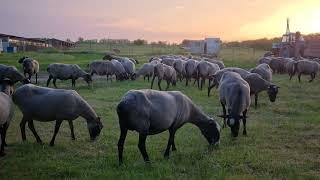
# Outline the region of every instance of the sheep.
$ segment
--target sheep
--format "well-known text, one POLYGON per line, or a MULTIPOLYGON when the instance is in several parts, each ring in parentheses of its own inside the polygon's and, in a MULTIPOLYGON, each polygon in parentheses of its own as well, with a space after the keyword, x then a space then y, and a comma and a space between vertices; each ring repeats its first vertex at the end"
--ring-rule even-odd
POLYGON ((189 59, 185 64, 185 70, 186 76, 185 74, 186 78, 185 76, 186 80, 186 86, 188 86, 188 82, 190 81, 192 77, 197 77, 197 73, 196 68, 199 62, 195 60, 191 59, 189 59))
POLYGON ((161 63, 165 64, 169 66, 173 66, 173 65, 175 61, 175 59, 169 58, 163 58, 161 61, 161 63))
POLYGON ((13 94, 13 85, 14 85, 9 79, 5 79, 0 82, 0 86, 1 90, 0 95, 0 105, 1 103, 0 110, 0 157, 5 156, 4 147, 7 146, 6 141, 6 136, 7 130, 12 119, 14 112, 14 105, 11 99, 11 95, 13 94))
POLYGON ((219 97, 220 101, 223 111, 223 115, 221 116, 224 120, 224 127, 226 127, 226 122, 231 129, 231 133, 233 137, 237 137, 239 131, 241 118, 243 122, 243 135, 247 135, 246 126, 246 120, 247 116, 246 115, 248 110, 250 106, 250 87, 248 83, 237 73, 233 72, 225 72, 222 76, 219 87, 219 97), (228 115, 227 113, 226 109, 228 111, 228 115))
POLYGON ((174 62, 173 66, 177 73, 177 77, 181 80, 179 81, 182 81, 182 79, 185 75, 185 65, 186 61, 179 59, 174 62))
POLYGON ((268 64, 264 63, 263 63, 261 64, 260 64, 254 68, 249 71, 252 73, 256 73, 260 75, 261 75, 262 78, 269 82, 273 81, 272 80, 272 70, 268 64))
POLYGON ((168 130, 170 135, 169 136, 168 144, 165 152, 164 157, 168 158, 172 146, 172 151, 176 151, 176 148, 174 140, 176 131, 186 123, 191 123, 197 126, 201 131, 204 137, 206 138, 210 145, 215 145, 219 144, 220 136, 220 126, 216 121, 209 117, 198 107, 194 104, 190 98, 178 91, 172 91, 164 92, 153 90, 129 90, 122 98, 117 107, 117 112, 119 120, 120 130, 121 132, 118 143, 118 153, 119 163, 123 164, 123 154, 124 144, 128 130, 136 130, 139 134, 139 142, 138 146, 145 162, 149 162, 149 157, 146 150, 145 143, 147 136, 161 133, 162 132, 168 130))
POLYGON ((128 76, 128 77, 132 77, 134 75, 135 71, 135 65, 131 60, 127 59, 121 59, 119 60, 118 60, 123 66, 128 76))
POLYGON ((285 72, 286 70, 286 63, 292 60, 291 58, 280 58, 282 57, 278 58, 280 57, 271 59, 270 63, 269 64, 269 65, 274 73, 278 73, 281 74, 285 72))
POLYGON ((255 108, 257 108, 258 100, 258 94, 263 91, 267 91, 267 93, 271 102, 275 102, 277 96, 278 90, 280 87, 277 86, 262 78, 263 77, 256 73, 251 73, 245 77, 244 80, 249 84, 250 88, 250 94, 255 96, 255 108))
POLYGON ((51 80, 53 79, 53 83, 55 88, 57 88, 56 83, 56 79, 65 80, 71 79, 72 81, 72 87, 75 87, 76 81, 79 77, 83 78, 87 83, 89 86, 92 81, 92 78, 90 74, 82 70, 78 65, 72 64, 53 63, 48 66, 47 71, 49 75, 47 82, 47 88, 49 85, 51 80))
MULTIPOLYGON (((107 82, 108 80, 110 75, 112 77, 115 73, 115 69, 113 65, 110 61, 99 60, 95 60, 88 64, 89 71, 92 77, 95 74, 101 76, 106 75, 107 77, 107 82)), ((112 78, 109 79, 112 81, 112 78)))
POLYGON ((38 61, 35 60, 27 57, 24 57, 20 58, 18 62, 21 64, 22 64, 24 72, 25 78, 27 73, 29 75, 28 79, 31 81, 32 74, 33 75, 35 75, 36 83, 37 84, 39 68, 39 64, 38 61))
POLYGON ((139 64, 138 60, 132 58, 124 57, 117 56, 109 53, 107 53, 103 58, 103 60, 108 60, 110 61, 114 59, 116 60, 120 60, 119 61, 124 59, 132 61, 134 64, 139 64))
POLYGON ((12 66, 8 66, 6 65, 0 64, 0 80, 8 79, 13 83, 15 84, 16 83, 19 81, 24 84, 30 83, 30 81, 29 79, 24 77, 23 74, 22 74, 18 71, 16 67, 12 66))
POLYGON ((222 62, 224 61, 213 59, 206 59, 207 61, 218 65, 220 69, 224 69, 225 67, 224 63, 222 62))
POLYGON ((209 83, 208 92, 208 97, 210 96, 210 92, 213 87, 218 87, 222 76, 225 72, 233 72, 237 73, 243 78, 244 78, 251 73, 249 72, 248 71, 241 68, 235 67, 227 67, 229 68, 225 68, 216 72, 215 74, 208 78, 210 79, 209 83))
POLYGON ((305 60, 301 60, 294 63, 294 67, 295 71, 294 72, 298 74, 298 79, 300 83, 301 81, 301 76, 302 74, 309 75, 311 76, 311 80, 310 78, 309 82, 312 82, 315 78, 317 74, 317 73, 320 69, 320 64, 314 61, 305 60))
POLYGON ((270 57, 263 57, 258 60, 258 64, 263 64, 264 63, 269 64, 272 58, 270 57))
POLYGON ((127 73, 125 69, 121 63, 117 60, 113 59, 112 61, 111 59, 111 63, 112 63, 114 67, 114 71, 116 76, 116 79, 121 81, 124 80, 128 79, 127 73))
POLYGON ((137 71, 133 76, 133 79, 140 78, 138 77, 142 75, 144 77, 144 81, 146 77, 148 78, 148 82, 149 82, 149 78, 153 76, 154 70, 154 68, 155 64, 149 63, 144 63, 140 69, 138 70, 137 71))
POLYGON ((215 74, 216 72, 220 70, 219 66, 217 64, 211 63, 207 61, 201 61, 197 66, 198 83, 198 88, 201 88, 200 89, 201 91, 204 84, 206 79, 207 79, 211 76, 215 74), (200 87, 199 86, 199 80, 201 77, 201 82, 200 87))
POLYGON ((44 122, 56 121, 55 129, 54 130, 54 134, 50 142, 50 146, 54 146, 54 142, 57 134, 59 130, 61 124, 64 120, 68 120, 70 126, 72 139, 75 139, 73 128, 73 120, 77 119, 80 116, 86 119, 91 141, 92 140, 95 140, 100 133, 103 126, 100 120, 96 113, 93 109, 76 91, 72 90, 56 89, 41 87, 30 84, 21 86, 17 89, 13 95, 13 102, 18 106, 21 111, 23 115, 20 125, 22 140, 26 141, 25 126, 28 121, 29 130, 31 130, 36 139, 38 143, 42 143, 42 142, 35 129, 33 124, 33 120, 44 122))
POLYGON ((294 65, 296 61, 292 60, 291 60, 287 62, 285 66, 285 69, 288 74, 290 78, 291 81, 292 77, 296 74, 295 73, 294 65))
POLYGON ((154 66, 154 72, 153 77, 151 83, 151 89, 153 88, 153 84, 156 76, 157 78, 158 76, 158 84, 159 90, 163 90, 161 88, 161 82, 162 80, 166 80, 167 84, 166 90, 168 90, 170 83, 174 86, 176 85, 177 77, 176 72, 173 67, 163 64, 158 64, 154 66))

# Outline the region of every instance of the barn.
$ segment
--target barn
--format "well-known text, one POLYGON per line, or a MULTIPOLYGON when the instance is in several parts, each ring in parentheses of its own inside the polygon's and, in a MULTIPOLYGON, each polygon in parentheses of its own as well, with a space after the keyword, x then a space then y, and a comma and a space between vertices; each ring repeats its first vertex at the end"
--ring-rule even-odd
POLYGON ((182 45, 184 48, 193 54, 206 54, 217 55, 219 52, 221 48, 221 42, 220 38, 206 38, 203 40, 183 40, 182 45))

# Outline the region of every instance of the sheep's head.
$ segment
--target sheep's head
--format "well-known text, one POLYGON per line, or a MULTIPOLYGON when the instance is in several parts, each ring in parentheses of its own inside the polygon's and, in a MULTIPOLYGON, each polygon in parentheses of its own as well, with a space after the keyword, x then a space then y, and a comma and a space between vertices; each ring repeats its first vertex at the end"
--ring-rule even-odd
POLYGON ((88 83, 88 85, 92 83, 92 76, 89 74, 85 74, 84 78, 83 76, 84 80, 88 83))
POLYGON ((25 56, 21 58, 18 60, 18 63, 22 64, 24 60, 28 58, 28 57, 25 56))
POLYGON ((88 121, 88 126, 90 137, 91 140, 95 140, 97 136, 99 136, 100 133, 103 127, 102 123, 101 122, 100 117, 97 117, 96 119, 92 121, 88 121))
POLYGON ((201 128, 201 131, 203 135, 204 135, 210 145, 217 145, 219 144, 220 136, 220 126, 215 120, 211 119, 201 128))
POLYGON ((26 59, 28 60, 24 60, 22 63, 23 65, 23 70, 26 72, 31 73, 33 68, 32 60, 31 62, 30 59, 26 59))
POLYGON ((270 100, 271 102, 275 102, 277 96, 278 90, 280 87, 279 87, 275 85, 270 85, 268 88, 267 92, 270 100))

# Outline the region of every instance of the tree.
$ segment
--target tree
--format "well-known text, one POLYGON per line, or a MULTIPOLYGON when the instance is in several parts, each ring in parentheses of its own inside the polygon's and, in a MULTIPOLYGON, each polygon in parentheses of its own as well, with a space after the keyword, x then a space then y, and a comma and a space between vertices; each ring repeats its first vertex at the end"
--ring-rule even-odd
POLYGON ((134 40, 133 43, 135 45, 143 45, 147 44, 147 41, 142 39, 136 39, 138 40, 134 40))
POLYGON ((84 38, 83 37, 79 37, 77 42, 84 42, 84 38))

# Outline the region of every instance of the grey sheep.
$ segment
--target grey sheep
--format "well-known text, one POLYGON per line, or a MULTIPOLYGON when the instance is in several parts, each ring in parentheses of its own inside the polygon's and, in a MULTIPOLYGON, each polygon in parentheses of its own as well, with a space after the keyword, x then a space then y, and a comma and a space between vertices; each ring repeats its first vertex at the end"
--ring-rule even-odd
POLYGON ((175 59, 171 58, 163 58, 161 61, 161 63, 165 64, 169 66, 173 66, 173 65, 175 61, 175 59))
POLYGON ((173 65, 173 66, 177 73, 177 78, 180 79, 181 82, 185 75, 185 65, 186 61, 179 59, 177 61, 176 59, 173 65))
POLYGON ((197 66, 199 62, 200 61, 192 60, 194 59, 189 59, 185 64, 185 70, 186 86, 188 86, 188 84, 191 79, 191 78, 195 77, 193 78, 197 78, 197 66))
POLYGON ((239 131, 241 118, 243 122, 243 135, 247 135, 246 126, 246 120, 247 116, 246 115, 248 110, 250 106, 250 87, 248 83, 237 73, 233 72, 225 72, 222 76, 219 86, 219 96, 223 111, 223 115, 221 116, 224 120, 224 127, 226 127, 226 123, 231 128, 231 132, 233 137, 237 137, 239 131))
POLYGON ((272 58, 270 57, 263 57, 258 60, 258 64, 263 64, 264 63, 269 64, 272 58))
POLYGON ((3 156, 5 156, 4 147, 7 146, 6 141, 6 135, 9 125, 12 120, 14 113, 14 105, 11 99, 11 95, 13 94, 13 86, 14 84, 9 80, 8 79, 0 81, 0 105, 1 103, 0 110, 0 157, 3 156))
POLYGON ((162 80, 166 80, 167 84, 166 90, 168 90, 170 83, 174 86, 176 85, 177 77, 175 69, 173 67, 160 63, 162 64, 156 64, 154 67, 154 72, 153 77, 151 83, 151 89, 153 88, 153 84, 156 77, 158 78, 158 84, 159 90, 162 90, 161 86, 161 82, 162 80))
POLYGON ((273 81, 272 80, 272 70, 268 64, 264 63, 263 63, 261 64, 260 64, 254 68, 249 71, 252 73, 256 73, 260 75, 261 75, 262 78, 269 82, 273 81))
POLYGON ((271 102, 275 102, 277 95, 279 87, 262 78, 259 74, 255 73, 251 73, 245 77, 244 80, 249 84, 250 88, 250 94, 255 96, 255 108, 257 108, 258 100, 258 94, 263 91, 267 91, 267 93, 271 102))
POLYGON ((128 77, 132 77, 134 75, 135 71, 135 65, 131 60, 127 59, 121 59, 119 60, 118 60, 123 66, 126 72, 128 77))
POLYGON ((169 138, 167 147, 164 156, 168 159, 171 147, 174 152, 176 148, 174 140, 176 131, 186 123, 191 123, 197 126, 210 145, 215 145, 219 143, 220 137, 220 127, 218 123, 208 116, 199 108, 194 104, 190 98, 178 91, 172 91, 164 92, 152 90, 129 90, 122 98, 117 107, 117 112, 119 120, 120 130, 121 132, 118 143, 118 153, 119 163, 122 164, 123 160, 123 154, 124 144, 128 130, 136 130, 139 134, 139 142, 138 146, 145 162, 149 162, 149 157, 146 150, 145 144, 147 136, 157 134, 167 130, 169 131, 169 138))
POLYGON ((301 60, 294 63, 294 67, 295 71, 294 72, 298 74, 298 79, 300 83, 301 81, 301 76, 302 74, 306 75, 310 75, 311 76, 311 80, 310 78, 309 82, 312 82, 315 78, 317 74, 320 69, 320 64, 314 61, 305 60, 301 60))
POLYGON ((81 77, 82 78, 88 83, 89 86, 92 81, 92 78, 90 74, 82 70, 78 65, 72 64, 53 63, 48 66, 47 71, 49 75, 47 82, 47 88, 49 85, 51 80, 53 79, 53 83, 55 88, 57 88, 56 84, 56 80, 58 79, 63 80, 67 80, 71 79, 72 81, 72 87, 75 87, 76 81, 77 79, 81 77))
POLYGON ((95 138, 99 135, 101 130, 103 126, 100 120, 96 113, 93 109, 76 91, 72 90, 56 89, 41 87, 30 84, 21 86, 17 89, 13 95, 13 99, 14 103, 18 106, 22 113, 23 117, 20 124, 22 139, 24 141, 26 140, 25 127, 26 123, 28 122, 29 129, 31 130, 36 139, 38 143, 42 143, 42 142, 35 129, 33 124, 33 120, 44 122, 56 121, 55 129, 54 130, 54 134, 50 142, 50 146, 53 146, 57 134, 59 130, 61 124, 64 120, 68 120, 70 126, 72 139, 75 139, 73 127, 73 120, 77 119, 80 116, 86 119, 89 132, 91 140, 95 140, 95 138))
POLYGON ((296 61, 292 60, 291 60, 287 62, 285 66, 285 69, 288 74, 290 78, 291 81, 292 78, 295 74, 295 70, 294 65, 296 61))
POLYGON ((94 75, 102 76, 106 75, 107 77, 107 82, 109 78, 109 76, 111 76, 110 80, 112 81, 112 77, 115 73, 115 69, 113 63, 109 61, 99 60, 95 60, 88 64, 89 71, 92 77, 94 75))
POLYGON ((114 67, 114 71, 116 76, 116 79, 121 81, 123 80, 127 80, 128 78, 127 73, 125 69, 121 63, 117 60, 113 59, 112 61, 111 59, 111 63, 112 63, 114 67))
POLYGON ((21 64, 22 64, 25 77, 26 77, 26 74, 30 75, 29 76, 28 78, 31 82, 31 78, 34 74, 35 75, 36 83, 37 84, 39 69, 39 65, 38 61, 35 60, 28 57, 24 57, 20 58, 18 62, 21 64))
POLYGON ((218 65, 220 69, 224 69, 225 67, 224 63, 222 62, 224 61, 213 59, 206 59, 206 61, 213 63, 218 65))
POLYGON ((140 69, 134 74, 133 79, 136 79, 140 77, 141 76, 145 77, 144 78, 144 81, 146 77, 148 78, 148 82, 149 82, 149 78, 153 76, 155 64, 151 63, 144 63, 140 69))
MULTIPOLYGON (((220 70, 219 66, 216 64, 206 61, 200 61, 198 65, 197 66, 198 83, 198 89, 199 87, 202 91, 202 88, 204 84, 206 79, 209 79, 213 75, 218 71, 220 70), (201 79, 200 87, 199 86, 199 80, 201 79)), ((209 83, 210 85, 210 82, 209 83)))
POLYGON ((30 83, 30 80, 24 77, 23 74, 18 71, 16 67, 12 66, 8 66, 6 65, 0 64, 0 80, 8 79, 15 84, 16 83, 19 81, 24 84, 30 83))

